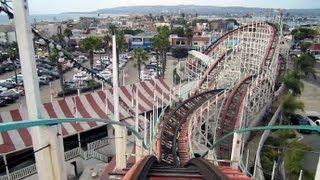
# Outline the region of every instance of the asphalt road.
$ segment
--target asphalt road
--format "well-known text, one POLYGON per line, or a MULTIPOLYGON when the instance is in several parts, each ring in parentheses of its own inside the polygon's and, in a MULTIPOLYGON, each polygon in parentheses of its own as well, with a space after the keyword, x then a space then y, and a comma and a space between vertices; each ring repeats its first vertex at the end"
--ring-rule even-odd
POLYGON ((303 160, 303 167, 311 172, 315 172, 317 167, 318 162, 320 155, 320 135, 315 133, 316 134, 307 135, 303 135, 303 137, 301 141, 302 142, 308 145, 312 148, 312 152, 306 152, 303 160))

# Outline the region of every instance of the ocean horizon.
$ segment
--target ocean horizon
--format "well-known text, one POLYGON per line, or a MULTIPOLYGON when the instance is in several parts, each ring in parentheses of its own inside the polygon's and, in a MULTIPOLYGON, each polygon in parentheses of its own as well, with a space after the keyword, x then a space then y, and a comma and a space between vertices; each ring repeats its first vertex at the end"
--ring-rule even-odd
MULTIPOLYGON (((67 13, 63 13, 61 14, 34 14, 30 15, 31 17, 30 21, 32 22, 30 23, 39 22, 59 22, 67 20, 79 20, 81 16, 82 17, 90 17, 101 18, 105 18, 109 16, 111 17, 124 16, 128 16, 124 14, 97 14, 79 13, 71 14, 67 13)), ((2 14, 1 16, 0 14, 0 25, 3 25, 10 24, 12 21, 9 20, 7 16, 2 14)))

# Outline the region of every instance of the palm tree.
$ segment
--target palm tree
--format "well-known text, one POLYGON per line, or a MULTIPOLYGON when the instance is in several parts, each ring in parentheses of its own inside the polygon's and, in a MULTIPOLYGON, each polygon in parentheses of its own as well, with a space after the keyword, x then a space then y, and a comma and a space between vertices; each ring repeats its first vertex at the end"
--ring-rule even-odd
POLYGON ((280 125, 282 125, 283 119, 287 120, 287 114, 293 113, 297 110, 304 110, 304 105, 301 101, 297 100, 297 99, 292 93, 288 93, 288 94, 280 98, 280 105, 277 110, 275 114, 279 113, 278 114, 280 117, 280 125))
POLYGON ((108 34, 107 34, 103 36, 103 41, 106 45, 106 49, 108 50, 109 49, 109 45, 112 40, 112 37, 108 34))
POLYGON ((134 52, 133 56, 135 60, 135 64, 134 65, 138 67, 138 72, 139 80, 141 80, 140 74, 141 72, 141 65, 145 63, 144 62, 148 60, 147 54, 143 49, 139 48, 135 49, 134 48, 134 52))
POLYGON ((66 28, 63 33, 65 37, 67 37, 69 40, 70 38, 73 34, 71 30, 67 28, 66 28))
POLYGON ((192 27, 191 29, 188 25, 186 28, 185 34, 188 39, 189 45, 191 49, 192 44, 193 32, 192 27))
POLYGON ((92 69, 93 65, 93 52, 96 50, 100 49, 102 45, 102 41, 101 39, 97 37, 90 36, 86 38, 81 41, 81 44, 84 50, 89 54, 90 66, 92 69))
POLYGON ((11 44, 9 48, 8 53, 9 58, 12 62, 14 70, 15 78, 15 83, 18 84, 17 73, 16 62, 15 62, 19 56, 19 53, 18 44, 15 42, 11 44))
POLYGON ((314 68, 316 64, 316 62, 315 58, 312 54, 308 53, 304 53, 299 57, 294 59, 294 67, 295 71, 296 71, 303 74, 306 77, 310 75, 310 74, 314 76, 314 78, 316 78, 315 74, 315 70, 314 68))
POLYGON ((109 27, 109 33, 110 31, 112 35, 115 35, 117 31, 117 27, 113 24, 112 23, 109 27))
POLYGON ((292 72, 288 72, 283 79, 283 82, 286 88, 292 91, 293 95, 300 95, 302 91, 303 87, 303 83, 300 80, 298 76, 299 76, 297 72, 295 71, 290 71, 292 72))
POLYGON ((166 64, 166 53, 168 50, 170 46, 169 36, 171 32, 168 26, 163 26, 158 29, 158 34, 154 36, 152 40, 153 44, 153 48, 156 50, 157 54, 157 64, 159 64, 159 54, 160 56, 160 57, 162 65, 162 76, 164 76, 166 64))
POLYGON ((62 66, 60 62, 58 61, 60 57, 59 55, 59 51, 56 49, 52 49, 51 55, 49 56, 49 60, 54 63, 57 67, 58 69, 58 73, 60 74, 59 78, 60 84, 60 86, 63 92, 65 91, 64 84, 64 74, 62 66))
POLYGON ((69 43, 68 43, 70 40, 70 38, 73 34, 71 30, 67 28, 66 28, 63 33, 64 36, 68 38, 68 42, 66 43, 67 45, 68 46, 65 46, 69 48, 69 43))
POLYGON ((288 94, 284 96, 280 99, 282 108, 283 111, 287 113, 293 113, 297 110, 302 110, 302 112, 304 108, 304 104, 300 101, 298 101, 296 97, 292 94, 288 93, 290 94, 288 94))

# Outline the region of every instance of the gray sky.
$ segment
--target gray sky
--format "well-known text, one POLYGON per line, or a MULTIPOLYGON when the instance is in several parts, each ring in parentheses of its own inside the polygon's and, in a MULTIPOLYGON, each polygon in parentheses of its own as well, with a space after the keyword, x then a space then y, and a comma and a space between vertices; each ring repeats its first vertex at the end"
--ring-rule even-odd
POLYGON ((29 0, 30 10, 31 14, 52 14, 64 12, 77 11, 93 11, 99 9, 116 7, 121 6, 149 5, 169 5, 188 4, 201 5, 224 6, 238 6, 253 7, 276 8, 320 8, 320 0, 129 0, 67 0, 29 0))

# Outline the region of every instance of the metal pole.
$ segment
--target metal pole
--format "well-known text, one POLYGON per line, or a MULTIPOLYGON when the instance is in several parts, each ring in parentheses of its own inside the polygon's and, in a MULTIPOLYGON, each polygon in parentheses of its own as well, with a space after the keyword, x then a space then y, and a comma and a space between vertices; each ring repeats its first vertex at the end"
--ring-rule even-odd
MULTIPOLYGON (((45 117, 42 103, 41 102, 38 78, 36 68, 34 47, 32 37, 31 27, 29 17, 30 19, 28 4, 27 0, 15 0, 13 2, 15 15, 14 20, 16 32, 16 36, 19 49, 19 54, 21 61, 21 72, 23 76, 23 81, 25 90, 28 113, 28 118, 33 120, 40 119, 45 117)), ((65 167, 64 158, 64 154, 61 128, 60 124, 55 126, 39 126, 31 128, 32 141, 34 150, 38 150, 49 145, 50 147, 42 149, 35 154, 36 164, 39 179, 54 180, 63 180, 67 179, 66 174, 65 167)))
MULTIPOLYGON (((114 125, 115 133, 115 139, 116 159, 116 169, 122 169, 126 167, 126 155, 125 157, 126 151, 126 139, 124 139, 125 135, 125 133, 124 128, 118 125, 114 125)), ((113 42, 113 48, 112 46, 113 54, 112 64, 113 68, 113 87, 114 107, 114 120, 116 121, 120 121, 119 116, 119 92, 118 69, 117 57, 116 46, 116 36, 114 35, 112 36, 113 42)))
POLYGON ((158 112, 159 108, 159 105, 158 98, 157 96, 156 103, 156 115, 155 126, 158 122, 158 118, 159 114, 158 115, 159 111, 158 112))
POLYGON ((274 161, 273 166, 272 173, 271 180, 274 180, 275 174, 276 165, 276 161, 274 161))
MULTIPOLYGON (((139 114, 138 110, 139 112, 138 106, 139 108, 138 95, 138 89, 136 89, 135 98, 135 131, 138 132, 139 132, 139 114)), ((138 137, 135 137, 135 141, 136 159, 135 157, 136 162, 140 160, 141 156, 142 149, 141 148, 142 144, 138 137)))
POLYGON ((248 168, 249 164, 249 157, 250 151, 248 148, 247 150, 246 162, 246 166, 245 166, 247 171, 249 171, 249 166, 248 168))
POLYGON ((169 104, 171 107, 172 103, 172 90, 170 86, 170 90, 169 88, 170 91, 169 96, 169 104))
POLYGON ((6 173, 8 180, 11 180, 10 174, 7 162, 7 159, 5 154, 3 154, 3 158, 6 171, 6 173))
POLYGON ((81 140, 80 133, 77 133, 78 143, 78 147, 81 148, 81 140))
POLYGON ((298 180, 302 180, 303 174, 303 170, 300 170, 299 176, 298 180))
POLYGON ((161 108, 163 108, 164 104, 164 97, 163 92, 162 90, 161 97, 161 108))
POLYGON ((49 82, 50 90, 50 100, 51 104, 53 101, 53 97, 52 86, 52 82, 49 82))

